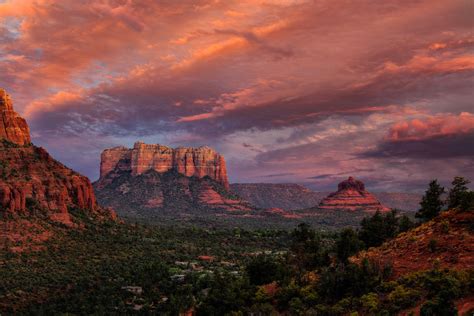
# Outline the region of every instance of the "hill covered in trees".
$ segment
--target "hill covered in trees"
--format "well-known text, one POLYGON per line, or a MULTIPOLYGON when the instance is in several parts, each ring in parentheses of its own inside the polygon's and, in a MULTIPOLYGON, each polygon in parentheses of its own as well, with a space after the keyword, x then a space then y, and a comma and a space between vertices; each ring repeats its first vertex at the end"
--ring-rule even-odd
POLYGON ((56 233, 37 251, 12 252, 10 248, 3 248, 0 253, 0 312, 7 314, 56 314, 61 313, 84 314, 154 314, 177 315, 181 313, 204 315, 280 314, 287 315, 392 315, 414 311, 423 315, 472 315, 474 276, 472 257, 472 192, 454 185, 449 194, 450 211, 445 211, 444 201, 432 197, 441 191, 428 189, 422 201, 438 201, 442 205, 438 212, 438 203, 421 203, 418 223, 396 212, 376 213, 364 219, 357 230, 346 228, 336 232, 327 233, 317 230, 306 224, 301 224, 292 230, 257 230, 201 228, 190 226, 155 226, 114 222, 98 222, 81 212, 70 212, 74 219, 83 223, 82 229, 63 229, 58 222, 50 222, 56 233), (400 257, 423 264, 404 266, 397 260, 380 260, 400 257), (454 241, 457 256, 449 249, 454 241))

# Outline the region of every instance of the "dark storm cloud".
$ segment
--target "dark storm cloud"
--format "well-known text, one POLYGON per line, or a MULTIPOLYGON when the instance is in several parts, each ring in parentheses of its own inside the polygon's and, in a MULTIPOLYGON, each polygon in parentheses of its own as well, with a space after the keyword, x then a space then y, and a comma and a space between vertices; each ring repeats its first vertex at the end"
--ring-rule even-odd
POLYGON ((360 157, 367 158, 376 158, 380 159, 394 157, 424 159, 466 158, 470 158, 474 159, 474 131, 473 133, 442 136, 425 139, 417 140, 388 141, 378 145, 376 149, 365 152, 360 155, 360 157))
POLYGON ((269 178, 279 177, 286 176, 290 176, 295 174, 293 173, 281 173, 277 174, 273 174, 265 175, 262 177, 269 178))

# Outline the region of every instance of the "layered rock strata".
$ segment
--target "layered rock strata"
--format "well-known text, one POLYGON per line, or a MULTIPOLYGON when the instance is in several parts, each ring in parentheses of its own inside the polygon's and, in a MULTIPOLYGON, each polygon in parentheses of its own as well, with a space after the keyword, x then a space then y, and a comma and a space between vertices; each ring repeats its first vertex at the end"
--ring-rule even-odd
POLYGON ((369 211, 389 211, 389 209, 381 204, 370 192, 366 191, 364 183, 351 177, 338 184, 338 191, 330 194, 320 202, 318 209, 330 210, 369 211))
POLYGON ((164 173, 173 170, 187 177, 196 177, 200 178, 209 177, 222 185, 225 189, 229 189, 229 185, 224 157, 209 147, 189 148, 182 147, 174 149, 169 147, 157 144, 146 144, 142 142, 137 142, 131 150, 122 146, 104 150, 101 156, 99 187, 106 185, 110 182, 110 177, 106 177, 115 169, 126 172, 130 172, 134 176, 142 174, 150 170, 153 170, 159 173, 164 173))

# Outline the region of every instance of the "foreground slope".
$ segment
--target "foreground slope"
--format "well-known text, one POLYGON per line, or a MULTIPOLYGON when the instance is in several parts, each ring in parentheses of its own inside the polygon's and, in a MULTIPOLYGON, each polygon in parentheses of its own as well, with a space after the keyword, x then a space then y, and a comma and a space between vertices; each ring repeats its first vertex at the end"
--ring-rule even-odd
POLYGON ((416 271, 424 271, 436 267, 460 270, 472 269, 474 266, 474 211, 459 212, 453 211, 445 212, 432 220, 414 229, 400 235, 396 238, 385 243, 381 246, 376 248, 371 248, 361 253, 353 260, 358 261, 367 258, 371 261, 375 261, 385 265, 391 265, 395 277, 416 271))

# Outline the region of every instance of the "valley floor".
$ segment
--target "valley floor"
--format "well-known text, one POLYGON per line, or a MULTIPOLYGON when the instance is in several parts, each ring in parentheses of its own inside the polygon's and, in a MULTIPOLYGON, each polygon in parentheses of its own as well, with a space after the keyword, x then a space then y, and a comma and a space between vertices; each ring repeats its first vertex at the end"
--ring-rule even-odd
MULTIPOLYGON (((79 315, 104 314, 213 315, 365 315, 389 315, 406 314, 410 312, 446 310, 443 315, 454 315, 456 310, 462 314, 473 315, 474 273, 472 260, 459 267, 434 260, 420 270, 398 271, 401 267, 379 260, 361 259, 355 264, 353 255, 364 249, 361 234, 349 228, 338 232, 323 232, 314 230, 308 225, 300 225, 291 230, 221 228, 172 224, 159 226, 111 221, 98 222, 85 213, 72 212, 77 225, 74 229, 40 218, 33 224, 35 234, 47 233, 47 239, 40 240, 31 235, 27 238, 11 240, 0 249, 0 315, 23 314, 43 315, 70 314, 79 315)), ((429 229, 431 240, 441 232, 446 240, 451 232, 468 239, 472 237, 471 213, 460 214, 446 213, 433 221, 402 234, 399 244, 396 238, 378 248, 369 248, 367 253, 377 255, 377 249, 394 252, 395 257, 400 249, 406 249, 400 242, 412 242, 419 233, 429 229), (447 220, 450 229, 445 228, 447 220)), ((435 250, 430 243, 419 247, 418 260, 426 256, 443 258, 444 244, 440 242, 435 250)), ((25 224, 24 219, 3 218, 1 222, 6 227, 25 224)), ((381 223, 389 222, 391 214, 381 216, 381 223)))

